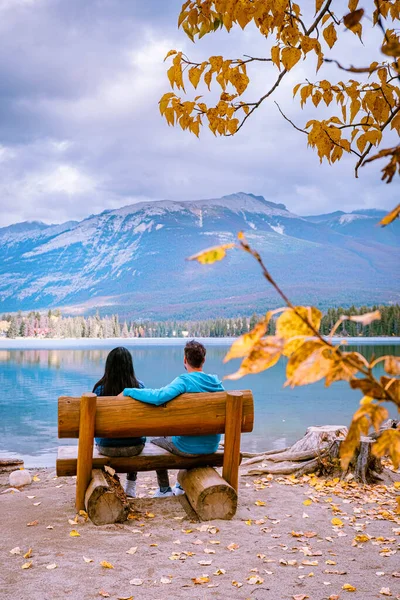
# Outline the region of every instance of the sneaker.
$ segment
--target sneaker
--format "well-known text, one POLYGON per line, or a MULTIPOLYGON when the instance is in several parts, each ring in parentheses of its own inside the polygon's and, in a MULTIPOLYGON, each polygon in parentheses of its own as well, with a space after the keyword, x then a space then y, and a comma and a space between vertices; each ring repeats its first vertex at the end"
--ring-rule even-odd
POLYGON ((185 493, 184 489, 182 488, 178 482, 177 481, 172 491, 175 496, 184 495, 185 493))
POLYGON ((132 498, 136 498, 136 481, 126 480, 125 492, 127 496, 132 498))
POLYGON ((171 488, 170 487, 165 491, 161 491, 160 487, 155 493, 153 496, 153 498, 160 498, 171 497, 174 495, 171 488))

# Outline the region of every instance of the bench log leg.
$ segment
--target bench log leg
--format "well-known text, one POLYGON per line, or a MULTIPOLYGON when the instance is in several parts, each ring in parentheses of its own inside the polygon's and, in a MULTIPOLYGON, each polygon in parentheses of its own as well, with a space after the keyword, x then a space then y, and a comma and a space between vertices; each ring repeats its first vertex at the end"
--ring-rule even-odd
POLYGON ((223 469, 222 476, 237 492, 238 488, 238 483, 240 459, 240 450, 241 428, 243 405, 243 394, 240 392, 227 392, 226 411, 225 433, 224 448, 223 469))
POLYGON ((92 472, 92 479, 86 491, 85 498, 85 507, 89 517, 95 525, 101 525, 124 522, 127 518, 130 511, 130 506, 124 491, 117 478, 107 478, 103 471, 96 469, 92 472), (108 479, 113 481, 111 486, 108 479))
POLYGON ((229 520, 235 515, 237 507, 237 492, 211 467, 201 467, 188 470, 180 470, 178 473, 178 481, 183 488, 191 505, 201 520, 206 521, 217 519, 229 520))
POLYGON ((86 393, 81 397, 80 408, 79 435, 79 440, 77 464, 76 511, 85 510, 85 494, 92 477, 92 469, 95 423, 97 396, 92 393, 86 393))

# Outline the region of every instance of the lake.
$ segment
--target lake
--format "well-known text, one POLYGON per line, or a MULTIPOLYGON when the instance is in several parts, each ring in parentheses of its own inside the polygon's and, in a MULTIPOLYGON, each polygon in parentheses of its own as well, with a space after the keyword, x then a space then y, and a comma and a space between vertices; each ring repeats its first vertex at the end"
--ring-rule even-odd
MULTIPOLYGON (((0 457, 18 456, 23 458, 27 467, 54 466, 57 452, 57 398, 62 395, 80 396, 84 391, 91 391, 94 384, 102 375, 107 354, 110 349, 122 343, 130 348, 133 355, 136 374, 148 387, 161 387, 183 372, 182 359, 184 340, 125 340, 86 340, 84 345, 79 341, 40 341, 2 340, 0 347, 0 457), (19 344, 20 349, 15 348, 15 341, 19 344)), ((226 389, 252 389, 255 402, 255 424, 253 432, 242 436, 242 449, 253 452, 269 449, 278 449, 289 445, 302 436, 308 426, 325 424, 348 425, 361 397, 360 392, 351 390, 346 382, 338 382, 327 388, 321 383, 293 389, 283 388, 285 365, 282 361, 268 371, 233 382, 225 381, 226 389)), ((239 361, 222 362, 228 346, 226 342, 214 339, 205 342, 208 348, 206 370, 221 377, 236 370, 239 361)), ((351 345, 348 349, 360 351, 367 357, 400 353, 400 344, 384 344, 351 345)), ((64 446, 69 440, 60 440, 64 446)))

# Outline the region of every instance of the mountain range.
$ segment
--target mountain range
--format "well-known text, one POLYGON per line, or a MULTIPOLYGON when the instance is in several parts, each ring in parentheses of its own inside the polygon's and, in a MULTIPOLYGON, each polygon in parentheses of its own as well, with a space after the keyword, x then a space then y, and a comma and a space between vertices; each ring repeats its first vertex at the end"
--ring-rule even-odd
POLYGON ((88 313, 99 309, 101 314, 116 312, 127 318, 203 318, 260 312, 283 303, 262 276, 259 267, 249 255, 239 250, 229 251, 226 259, 212 265, 202 265, 184 260, 189 256, 211 246, 234 242, 239 231, 244 231, 250 244, 259 251, 271 273, 293 302, 327 306, 400 302, 400 224, 398 220, 384 229, 377 225, 386 211, 361 210, 350 213, 339 211, 322 215, 301 217, 289 211, 285 206, 248 193, 237 193, 220 198, 195 201, 158 201, 134 204, 115 210, 108 210, 80 221, 51 225, 40 222, 24 222, 0 228, 0 312, 39 310, 58 307, 65 313, 88 313))

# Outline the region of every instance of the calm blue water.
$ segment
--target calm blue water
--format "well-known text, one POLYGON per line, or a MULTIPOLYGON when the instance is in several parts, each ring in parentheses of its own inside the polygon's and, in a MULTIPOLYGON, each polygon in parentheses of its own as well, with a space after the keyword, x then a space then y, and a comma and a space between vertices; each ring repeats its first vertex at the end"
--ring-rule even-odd
MULTIPOLYGON (((57 434, 57 398, 61 395, 79 395, 91 390, 95 382, 101 377, 107 353, 115 344, 111 341, 108 348, 103 346, 97 349, 60 349, 0 350, 0 456, 21 456, 28 467, 51 466, 55 464, 58 443, 57 434)), ((339 382, 328 388, 321 383, 294 389, 283 388, 285 366, 282 362, 266 372, 234 382, 225 381, 227 389, 252 389, 255 401, 255 427, 252 433, 243 435, 242 448, 248 451, 256 451, 287 446, 303 435, 307 426, 327 424, 347 425, 361 397, 360 393, 351 390, 346 383, 339 382)), ((131 346, 137 376, 149 387, 159 387, 164 385, 182 372, 182 345, 137 345, 131 346)), ((226 345, 218 345, 215 339, 208 349, 207 362, 207 371, 223 376, 237 369, 238 360, 224 365, 222 361, 227 349, 226 345)), ((400 354, 400 345, 369 345, 363 346, 350 346, 366 355, 400 354)), ((61 445, 69 442, 61 439, 61 445)))

